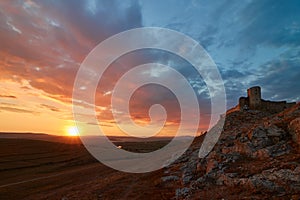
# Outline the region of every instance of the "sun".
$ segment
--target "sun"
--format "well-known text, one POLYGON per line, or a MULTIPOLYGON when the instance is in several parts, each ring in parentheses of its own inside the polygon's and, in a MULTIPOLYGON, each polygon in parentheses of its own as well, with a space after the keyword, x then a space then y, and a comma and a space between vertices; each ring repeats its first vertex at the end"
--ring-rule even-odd
POLYGON ((79 132, 76 126, 70 126, 72 127, 68 127, 67 130, 67 135, 70 136, 78 136, 79 134, 79 132))

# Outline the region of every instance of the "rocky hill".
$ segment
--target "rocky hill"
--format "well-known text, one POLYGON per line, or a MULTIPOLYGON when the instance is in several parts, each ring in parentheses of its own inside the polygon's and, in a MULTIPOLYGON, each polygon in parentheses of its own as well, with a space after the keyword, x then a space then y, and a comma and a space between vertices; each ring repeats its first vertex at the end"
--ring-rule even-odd
POLYGON ((191 147, 181 158, 171 165, 164 169, 164 175, 161 180, 164 187, 169 187, 175 190, 175 199, 284 199, 300 199, 300 102, 294 106, 280 113, 272 114, 266 112, 253 110, 232 112, 227 114, 223 131, 217 143, 209 154, 203 159, 198 159, 198 152, 204 136, 197 137, 191 147))

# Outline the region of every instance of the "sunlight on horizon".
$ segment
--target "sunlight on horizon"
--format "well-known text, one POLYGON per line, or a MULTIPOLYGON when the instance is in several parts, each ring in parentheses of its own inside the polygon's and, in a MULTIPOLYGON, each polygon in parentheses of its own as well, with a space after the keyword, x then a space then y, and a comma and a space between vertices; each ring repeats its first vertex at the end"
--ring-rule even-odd
POLYGON ((71 137, 78 136, 79 136, 79 132, 76 126, 69 126, 71 127, 67 127, 66 132, 68 136, 73 136, 71 137))

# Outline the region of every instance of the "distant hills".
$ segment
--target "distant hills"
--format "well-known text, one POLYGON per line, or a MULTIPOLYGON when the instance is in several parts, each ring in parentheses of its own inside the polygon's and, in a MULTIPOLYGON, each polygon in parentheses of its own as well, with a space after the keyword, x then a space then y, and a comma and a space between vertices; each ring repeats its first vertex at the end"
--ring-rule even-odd
MULTIPOLYGON (((20 133, 10 132, 12 133, 6 132, 0 132, 0 138, 13 139, 23 139, 38 140, 54 142, 67 143, 81 143, 80 139, 79 137, 61 136, 53 135, 42 133, 20 133)), ((121 136, 108 136, 109 139, 113 142, 140 142, 155 141, 170 140, 173 138, 169 137, 158 137, 144 138, 140 138, 121 136)), ((84 136, 92 139, 96 137, 102 137, 100 136, 84 136)))

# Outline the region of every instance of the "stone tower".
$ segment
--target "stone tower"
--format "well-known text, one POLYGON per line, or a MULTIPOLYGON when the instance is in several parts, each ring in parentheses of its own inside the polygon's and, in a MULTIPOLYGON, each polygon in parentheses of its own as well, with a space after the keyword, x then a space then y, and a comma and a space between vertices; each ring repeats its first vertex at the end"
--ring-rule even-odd
POLYGON ((261 88, 258 86, 254 86, 256 87, 252 87, 247 90, 249 101, 249 105, 250 109, 256 110, 254 109, 260 109, 261 105, 261 88))

